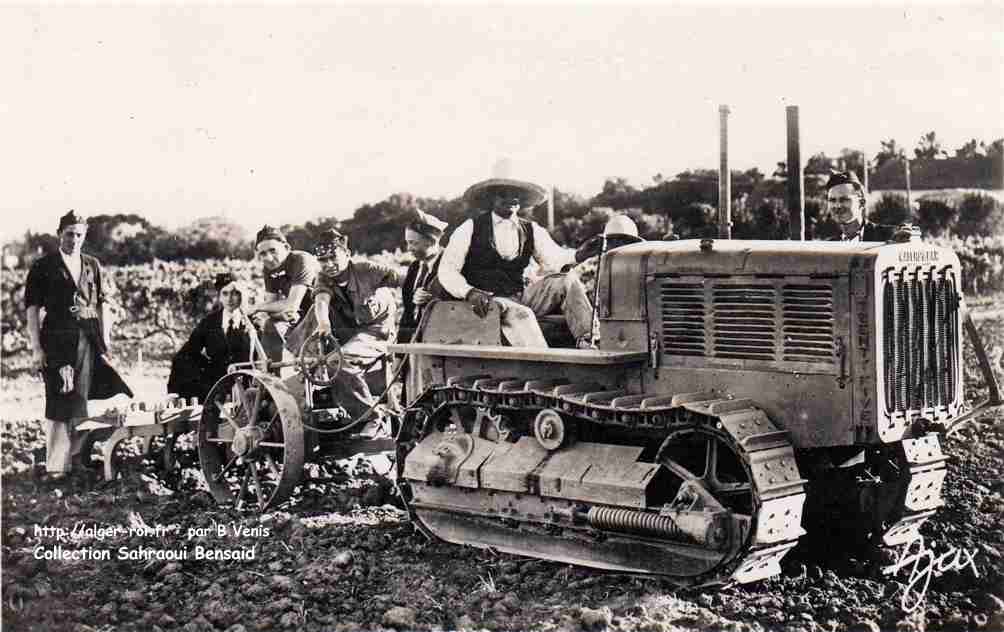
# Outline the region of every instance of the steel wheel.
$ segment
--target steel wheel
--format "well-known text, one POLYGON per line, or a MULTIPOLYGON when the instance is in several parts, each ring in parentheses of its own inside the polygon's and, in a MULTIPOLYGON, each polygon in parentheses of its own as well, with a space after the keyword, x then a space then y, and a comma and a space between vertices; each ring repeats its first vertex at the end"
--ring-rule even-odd
POLYGON ((725 508, 740 514, 752 514, 756 507, 751 475, 745 461, 736 451, 727 436, 703 427, 692 427, 675 432, 668 436, 660 449, 657 460, 679 478, 681 483, 690 482, 707 491, 709 495, 704 498, 705 504, 716 502, 725 508))
POLYGON ((197 438, 201 468, 211 492, 218 503, 234 503, 238 510, 250 505, 260 511, 264 511, 286 500, 301 479, 304 460, 304 438, 299 409, 295 399, 276 377, 256 372, 240 371, 224 376, 216 383, 207 398, 198 427, 197 438))
MULTIPOLYGON (((745 461, 727 435, 703 426, 694 426, 671 433, 664 441, 657 455, 657 461, 670 472, 665 489, 665 507, 688 511, 729 512, 731 525, 727 530, 737 535, 747 531, 746 525, 755 520, 759 505, 754 488, 752 475, 745 461)), ((706 548, 701 564, 692 566, 689 574, 696 576, 713 570, 737 558, 744 545, 743 538, 728 537, 722 532, 721 537, 729 540, 729 545, 706 548)))

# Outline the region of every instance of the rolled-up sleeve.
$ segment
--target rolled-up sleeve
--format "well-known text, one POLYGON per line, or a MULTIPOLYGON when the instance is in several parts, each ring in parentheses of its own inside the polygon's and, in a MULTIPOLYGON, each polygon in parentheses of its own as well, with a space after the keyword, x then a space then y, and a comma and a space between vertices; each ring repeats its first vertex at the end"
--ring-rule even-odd
POLYGON ((575 264, 575 250, 562 247, 556 243, 546 229, 534 222, 532 225, 534 233, 534 250, 533 257, 540 266, 542 273, 558 272, 567 264, 575 264))
POLYGON ((443 253, 438 272, 438 279, 443 288, 450 294, 458 299, 464 299, 473 287, 466 281, 461 273, 470 247, 473 233, 473 220, 468 220, 463 223, 453 232, 443 253))

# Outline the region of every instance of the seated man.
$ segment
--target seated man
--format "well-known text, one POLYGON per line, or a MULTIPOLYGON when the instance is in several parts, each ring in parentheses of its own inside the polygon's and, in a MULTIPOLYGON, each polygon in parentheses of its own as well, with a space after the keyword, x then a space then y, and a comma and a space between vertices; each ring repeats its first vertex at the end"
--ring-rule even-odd
POLYGON ((197 397, 200 401, 204 401, 211 387, 226 374, 228 365, 239 362, 248 362, 250 358, 251 340, 245 315, 247 295, 229 272, 216 275, 215 286, 219 294, 219 305, 199 322, 186 342, 174 356, 167 391, 185 398, 197 397))
POLYGON ((398 342, 410 342, 420 321, 423 306, 434 298, 431 286, 438 275, 438 271, 442 254, 439 243, 447 224, 439 219, 414 208, 411 220, 405 229, 406 250, 416 258, 408 268, 402 283, 402 315, 397 338, 398 342))
POLYGON ((473 207, 485 210, 482 214, 461 224, 452 235, 442 257, 438 279, 444 290, 456 298, 470 302, 478 315, 485 316, 493 302, 500 306, 504 334, 512 346, 548 346, 535 316, 563 313, 578 348, 592 348, 593 310, 583 284, 575 274, 550 274, 528 285, 525 276, 531 258, 537 261, 544 272, 557 272, 567 265, 583 261, 586 255, 558 246, 547 231, 537 224, 517 216, 521 208, 533 208, 547 197, 545 190, 536 184, 514 180, 497 178, 479 182, 468 189, 464 197, 473 207))
POLYGON ((264 302, 255 304, 251 309, 255 325, 262 331, 261 342, 269 361, 280 361, 284 359, 284 344, 293 352, 298 352, 301 341, 286 336, 308 311, 311 304, 311 293, 319 268, 316 259, 309 253, 291 249, 283 233, 276 228, 266 225, 257 233, 255 243, 256 254, 263 264, 265 293, 264 302))
POLYGON ((337 400, 343 406, 354 421, 375 402, 364 377, 365 372, 385 354, 388 341, 393 337, 395 328, 396 298, 392 289, 400 286, 400 274, 391 268, 363 261, 351 262, 347 236, 332 229, 323 232, 314 250, 321 267, 314 291, 314 309, 301 325, 309 331, 316 322, 317 331, 323 334, 333 334, 339 341, 343 355, 343 362, 334 387, 337 400))
POLYGON ((887 241, 900 232, 898 227, 872 223, 865 218, 866 198, 864 188, 854 171, 838 172, 834 171, 826 183, 826 209, 839 225, 841 233, 829 240, 852 241, 887 241))

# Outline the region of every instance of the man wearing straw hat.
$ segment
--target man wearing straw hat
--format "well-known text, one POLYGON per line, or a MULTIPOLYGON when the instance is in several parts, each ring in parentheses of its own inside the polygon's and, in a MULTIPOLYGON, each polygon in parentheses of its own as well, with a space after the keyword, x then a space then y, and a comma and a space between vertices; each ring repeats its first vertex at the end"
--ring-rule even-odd
POLYGON ((121 393, 132 397, 133 393, 106 357, 110 340, 111 319, 98 259, 80 252, 88 229, 85 217, 71 210, 60 219, 57 232, 58 250, 39 259, 33 264, 26 281, 25 292, 28 332, 34 366, 43 376, 46 398, 44 427, 46 435, 46 467, 50 480, 62 479, 71 470, 71 435, 73 421, 88 417, 88 399, 105 399, 121 393))
POLYGON ((585 260, 576 251, 558 246, 546 230, 534 222, 518 217, 521 208, 533 208, 547 198, 546 190, 537 184, 505 178, 492 178, 475 184, 465 192, 464 198, 473 208, 484 210, 482 214, 461 224, 452 235, 442 257, 438 278, 446 292, 473 305, 475 313, 485 316, 492 303, 498 304, 502 313, 503 332, 512 346, 548 346, 535 316, 562 313, 579 348, 592 348, 592 307, 583 285, 575 274, 550 274, 527 285, 526 272, 531 259, 535 260, 544 272, 557 272, 567 265, 585 260))

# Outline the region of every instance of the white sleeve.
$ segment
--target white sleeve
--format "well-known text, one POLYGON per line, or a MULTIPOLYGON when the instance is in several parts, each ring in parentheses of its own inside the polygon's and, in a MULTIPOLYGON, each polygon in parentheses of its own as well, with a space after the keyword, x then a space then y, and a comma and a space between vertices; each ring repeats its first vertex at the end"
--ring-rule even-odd
POLYGON ((575 264, 575 250, 561 247, 553 239, 546 229, 535 222, 531 222, 534 238, 534 248, 533 257, 541 267, 541 273, 551 273, 560 271, 562 267, 568 264, 575 264))
POLYGON ((464 278, 461 273, 471 244, 473 232, 473 220, 467 220, 458 227, 452 234, 442 256, 438 271, 438 279, 443 288, 454 297, 463 300, 472 287, 464 278))

